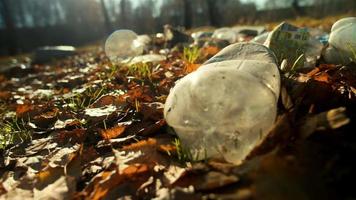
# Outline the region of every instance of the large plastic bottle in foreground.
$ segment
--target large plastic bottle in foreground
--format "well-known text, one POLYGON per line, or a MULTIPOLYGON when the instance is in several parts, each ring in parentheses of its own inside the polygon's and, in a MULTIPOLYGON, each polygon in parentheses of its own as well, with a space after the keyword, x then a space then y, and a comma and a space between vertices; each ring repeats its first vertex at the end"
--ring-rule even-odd
POLYGON ((227 47, 209 60, 198 70, 179 80, 168 96, 165 106, 164 114, 168 124, 174 128, 185 148, 191 152, 193 158, 203 159, 218 156, 222 156, 229 162, 240 164, 249 153, 265 138, 275 121, 280 87, 280 77, 274 54, 266 47, 260 44, 252 43, 237 43, 227 47))

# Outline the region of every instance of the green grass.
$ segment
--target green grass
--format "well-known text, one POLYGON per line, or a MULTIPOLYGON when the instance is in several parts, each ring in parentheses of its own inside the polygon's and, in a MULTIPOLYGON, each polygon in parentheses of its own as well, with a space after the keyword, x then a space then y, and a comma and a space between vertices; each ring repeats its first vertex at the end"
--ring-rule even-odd
POLYGON ((184 47, 183 52, 183 59, 190 63, 194 64, 199 57, 200 55, 200 51, 198 47, 194 46, 195 47, 184 47))
POLYGON ((354 47, 349 43, 348 42, 348 47, 350 50, 352 54, 351 60, 354 62, 356 62, 356 51, 354 47))
POLYGON ((152 73, 152 69, 153 67, 147 63, 138 63, 134 64, 127 66, 127 75, 133 76, 140 79, 146 79, 151 80, 152 73))
POLYGON ((195 155, 192 154, 191 150, 184 147, 181 142, 180 139, 176 138, 173 143, 176 149, 177 153, 177 157, 179 161, 183 163, 192 162, 206 161, 207 159, 207 153, 205 150, 204 155, 200 155, 199 153, 195 155))
POLYGON ((96 88, 91 87, 87 89, 82 93, 81 94, 77 94, 76 96, 66 100, 65 101, 68 105, 69 103, 70 108, 74 110, 75 111, 79 111, 87 108, 92 105, 97 100, 102 96, 108 93, 109 91, 109 89, 105 86, 101 86, 96 88))
POLYGON ((21 143, 25 141, 31 140, 31 131, 28 127, 26 122, 22 119, 18 119, 17 117, 14 117, 9 120, 4 121, 0 122, 0 149, 5 149, 8 145, 17 143, 21 143))

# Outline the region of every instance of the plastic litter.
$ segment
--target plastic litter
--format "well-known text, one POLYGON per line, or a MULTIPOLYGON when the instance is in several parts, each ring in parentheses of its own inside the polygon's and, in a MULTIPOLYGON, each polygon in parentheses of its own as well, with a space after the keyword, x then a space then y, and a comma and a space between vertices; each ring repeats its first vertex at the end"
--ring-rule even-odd
POLYGON ((262 34, 257 36, 250 41, 252 42, 258 43, 260 44, 264 44, 268 37, 270 33, 271 32, 264 32, 266 33, 262 33, 262 34))
POLYGON ((192 39, 193 37, 194 43, 195 45, 202 46, 202 44, 204 44, 207 40, 211 39, 213 33, 211 32, 197 31, 199 32, 195 32, 191 34, 192 39))
POLYGON ((184 31, 179 28, 174 27, 170 25, 165 25, 164 28, 164 37, 166 41, 168 46, 173 47, 179 44, 184 43, 189 43, 193 42, 193 38, 189 35, 187 35, 184 31))
POLYGON ((235 31, 234 31, 230 28, 221 28, 216 30, 215 30, 212 36, 212 38, 220 39, 221 40, 225 40, 229 42, 231 44, 236 42, 237 40, 237 36, 235 31))
POLYGON ((232 30, 236 32, 238 34, 243 34, 248 36, 252 36, 254 37, 263 33, 267 30, 266 29, 264 26, 234 26, 236 27, 232 27, 232 30))
POLYGON ((356 60, 356 17, 348 17, 350 18, 345 18, 338 21, 333 25, 329 39, 329 46, 323 53, 325 61, 332 64, 347 64, 351 62, 356 60))
POLYGON ((288 71, 292 69, 305 68, 311 68, 315 66, 316 62, 320 57, 324 46, 318 39, 311 37, 311 36, 307 28, 300 28, 284 22, 276 27, 268 36, 268 37, 264 44, 272 50, 276 54, 279 64, 285 59, 287 63, 285 70, 288 71))
POLYGON ((147 55, 143 55, 137 56, 132 59, 128 59, 122 62, 129 64, 130 65, 131 65, 139 63, 153 63, 162 61, 166 59, 166 56, 161 55, 157 54, 145 54, 147 55))
POLYGON ((168 96, 165 106, 164 114, 168 124, 176 131, 184 147, 189 150, 194 158, 203 159, 216 156, 223 156, 228 162, 239 164, 267 135, 275 120, 280 87, 280 77, 274 54, 263 45, 254 43, 236 43, 225 48, 196 71, 179 80, 168 96))
POLYGON ((71 46, 44 46, 46 47, 41 47, 37 49, 36 50, 34 53, 34 57, 33 62, 36 63, 41 64, 46 63, 52 61, 56 59, 62 59, 69 56, 75 55, 76 51, 75 47, 71 46))
POLYGON ((111 34, 106 41, 105 46, 105 52, 106 54, 112 62, 120 62, 123 60, 137 56, 142 54, 144 49, 144 44, 139 41, 136 33, 130 30, 124 30, 118 30, 111 34))

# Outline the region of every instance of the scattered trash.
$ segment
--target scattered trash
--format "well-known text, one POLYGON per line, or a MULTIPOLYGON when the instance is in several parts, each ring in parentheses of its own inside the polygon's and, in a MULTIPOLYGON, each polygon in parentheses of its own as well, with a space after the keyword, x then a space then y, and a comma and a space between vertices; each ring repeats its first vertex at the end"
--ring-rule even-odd
POLYGON ((166 56, 161 55, 157 54, 149 54, 145 55, 137 56, 131 59, 128 59, 122 62, 129 64, 130 65, 131 65, 139 63, 155 63, 160 62, 166 59, 166 56))
POLYGON ((356 17, 351 17, 347 18, 344 18, 336 22, 332 27, 329 39, 329 47, 325 50, 323 55, 327 63, 334 64, 344 64, 344 65, 356 60, 356 17))
POLYGON ((215 47, 219 49, 219 50, 224 48, 228 46, 229 45, 231 44, 226 40, 219 39, 213 38, 212 39, 205 42, 203 46, 205 48, 215 47))
POLYGON ((236 42, 237 41, 237 37, 235 31, 234 31, 230 28, 228 28, 224 27, 226 28, 222 28, 215 30, 212 36, 212 38, 220 39, 221 40, 225 40, 229 42, 231 44, 236 42))
POLYGON ((30 74, 31 73, 33 73, 34 69, 28 64, 19 63, 15 62, 7 66, 0 66, 0 73, 5 75, 8 77, 14 77, 19 78, 24 77, 30 74))
POLYGON ((273 51, 277 57, 279 64, 285 59, 287 60, 288 69, 294 68, 303 67, 305 62, 305 54, 310 36, 306 28, 299 28, 287 23, 283 22, 274 29, 269 35, 265 43, 265 45, 273 51))
POLYGON ((126 59, 132 58, 136 56, 140 55, 143 53, 144 45, 145 44, 141 43, 136 33, 130 30, 128 30, 122 29, 124 30, 118 30, 111 34, 108 38, 105 43, 105 52, 111 61, 116 62, 120 62, 126 59))
POLYGON ((236 27, 232 27, 232 30, 236 32, 238 34, 243 34, 250 37, 255 37, 262 34, 266 31, 266 28, 263 26, 234 26, 236 27))
POLYGON ((316 65, 317 60, 320 58, 324 47, 323 43, 319 40, 318 39, 310 38, 307 43, 305 54, 305 60, 303 68, 314 68, 316 65))
POLYGON ((261 43, 259 44, 264 44, 268 37, 270 33, 271 32, 266 32, 262 34, 257 36, 253 39, 252 38, 251 42, 261 43))
POLYGON ((72 46, 45 46, 47 47, 42 47, 37 49, 34 54, 34 57, 33 62, 36 63, 41 64, 49 62, 57 59, 61 59, 66 57, 75 55, 76 51, 76 49, 72 46))
MULTIPOLYGON (((272 50, 276 55, 279 63, 286 59, 285 71, 294 70, 301 68, 313 68, 320 57, 324 46, 321 41, 311 36, 307 28, 299 28, 292 25, 284 22, 276 27, 268 36, 264 44, 272 50)), ((262 34, 260 38, 255 38, 255 41, 259 43, 263 41, 266 36, 262 34)))
POLYGON ((259 26, 235 26, 237 27, 228 28, 226 27, 215 30, 212 36, 212 38, 214 38, 228 41, 231 44, 237 42, 243 42, 248 41, 261 34, 265 32, 266 31, 265 27, 259 26))
POLYGON ((198 44, 200 41, 204 41, 205 43, 205 40, 211 38, 213 34, 214 33, 210 32, 198 31, 199 32, 195 32, 191 34, 191 36, 194 40, 194 44, 198 44))
POLYGON ((222 156, 228 161, 237 164, 241 163, 246 156, 264 139, 274 122, 276 115, 276 108, 279 95, 280 85, 280 80, 278 68, 273 53, 267 48, 260 44, 248 43, 239 43, 228 46, 208 61, 196 71, 179 80, 168 96, 165 107, 164 114, 168 124, 174 128, 182 142, 183 146, 192 154, 194 158, 203 159, 218 156, 222 156))
POLYGON ((173 47, 177 45, 178 44, 191 43, 193 40, 193 38, 177 28, 174 27, 170 25, 165 25, 164 28, 164 37, 169 47, 173 47))

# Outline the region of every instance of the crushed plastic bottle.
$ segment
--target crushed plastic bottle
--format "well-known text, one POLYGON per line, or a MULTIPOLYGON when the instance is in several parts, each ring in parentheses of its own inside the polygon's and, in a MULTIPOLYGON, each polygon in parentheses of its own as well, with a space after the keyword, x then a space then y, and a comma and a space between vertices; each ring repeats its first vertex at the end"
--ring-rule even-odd
POLYGON ((266 137, 276 118, 277 104, 280 88, 280 77, 274 54, 263 45, 255 43, 237 43, 227 47, 212 58, 196 71, 179 80, 168 96, 165 106, 164 114, 168 124, 176 131, 184 147, 189 150, 194 158, 203 159, 217 156, 221 156, 231 163, 240 164, 251 151, 266 137))
POLYGON ((323 54, 326 62, 333 64, 347 64, 351 62, 356 60, 356 17, 350 17, 348 18, 344 18, 338 21, 332 26, 331 33, 329 39, 329 47, 325 50, 323 54))
MULTIPOLYGON (((267 39, 264 44, 272 50, 276 55, 280 63, 285 59, 287 63, 285 70, 288 71, 294 67, 294 69, 301 68, 311 68, 315 67, 317 61, 321 56, 324 45, 317 39, 311 36, 311 34, 307 28, 300 28, 290 24, 284 22, 279 25, 269 34, 267 39)), ((312 34, 319 34, 312 30, 314 33, 312 34)))
POLYGON ((111 61, 116 62, 120 62, 126 59, 134 57, 142 54, 144 49, 144 44, 141 43, 138 39, 138 35, 134 32, 130 30, 126 30, 125 29, 121 30, 118 30, 111 34, 108 38, 105 43, 105 52, 111 61))
POLYGON ((261 34, 252 39, 251 41, 256 43, 263 44, 264 44, 268 37, 270 33, 271 32, 265 32, 261 34))
POLYGON ((215 30, 212 36, 212 38, 223 40, 225 40, 229 42, 231 44, 236 42, 237 40, 237 35, 235 31, 230 28, 221 28, 216 30, 215 30))

